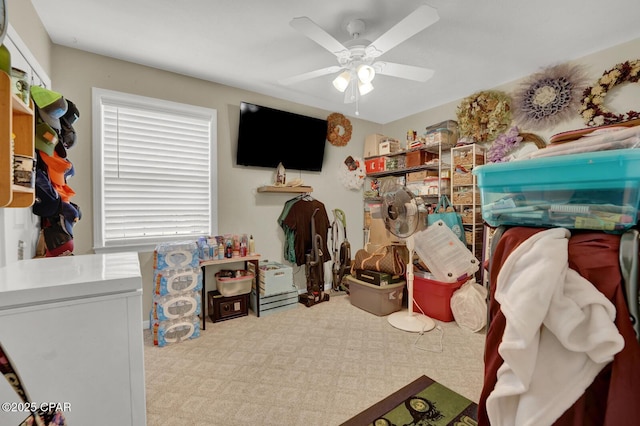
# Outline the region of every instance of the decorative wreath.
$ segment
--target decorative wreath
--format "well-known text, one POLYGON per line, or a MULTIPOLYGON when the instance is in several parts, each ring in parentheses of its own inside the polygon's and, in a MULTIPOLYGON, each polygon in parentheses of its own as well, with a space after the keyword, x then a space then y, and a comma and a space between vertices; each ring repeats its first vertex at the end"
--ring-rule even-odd
POLYGON ((613 68, 604 72, 595 85, 584 90, 583 94, 582 105, 579 111, 585 123, 589 126, 598 126, 618 123, 629 120, 640 118, 640 112, 631 110, 625 114, 616 114, 608 110, 604 105, 605 97, 609 91, 617 85, 625 83, 637 83, 640 79, 640 59, 624 62, 618 64, 613 68))
POLYGON ((579 104, 580 97, 586 86, 587 81, 583 67, 576 65, 563 64, 547 68, 533 75, 521 84, 520 89, 513 95, 513 113, 514 121, 521 127, 535 130, 539 130, 554 126, 560 122, 571 117, 579 104))
POLYGON ((499 135, 492 144, 487 152, 487 158, 490 163, 508 162, 514 159, 514 151, 518 150, 522 145, 523 143, 530 142, 534 143, 538 149, 546 148, 545 142, 537 135, 530 133, 520 133, 518 127, 515 126, 510 128, 507 132, 499 135))
POLYGON ((364 165, 364 161, 360 158, 348 156, 341 165, 339 178, 344 187, 348 189, 357 190, 363 186, 366 175, 366 171, 364 165))
POLYGON ((510 98, 506 93, 499 91, 480 91, 464 99, 457 108, 457 118, 459 131, 462 138, 470 139, 474 142, 488 142, 494 140, 497 136, 505 131, 511 122, 511 113, 510 98))
POLYGON ((352 126, 349 120, 343 115, 339 113, 332 113, 327 117, 328 125, 327 139, 333 146, 345 146, 351 138, 352 132, 352 126))

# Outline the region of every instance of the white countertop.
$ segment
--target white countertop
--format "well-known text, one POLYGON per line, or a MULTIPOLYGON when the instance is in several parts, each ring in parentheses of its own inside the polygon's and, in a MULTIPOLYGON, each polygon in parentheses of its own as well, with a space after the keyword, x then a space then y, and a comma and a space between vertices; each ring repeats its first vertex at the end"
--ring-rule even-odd
POLYGON ((0 310, 22 306, 126 292, 142 291, 142 282, 139 262, 137 253, 121 253, 95 254, 21 260, 0 268, 0 310))

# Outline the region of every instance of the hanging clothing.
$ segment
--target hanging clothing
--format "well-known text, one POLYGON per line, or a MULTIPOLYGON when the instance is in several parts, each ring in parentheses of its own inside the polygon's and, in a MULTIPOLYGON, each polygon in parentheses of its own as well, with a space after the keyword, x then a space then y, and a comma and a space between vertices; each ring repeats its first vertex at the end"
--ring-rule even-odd
POLYGON ((284 207, 289 210, 282 221, 283 230, 289 233, 289 237, 293 236, 293 241, 288 242, 289 246, 284 248, 290 252, 292 244, 295 255, 295 260, 286 259, 300 265, 304 265, 306 261, 306 254, 311 252, 313 245, 313 241, 311 233, 311 221, 313 216, 316 234, 321 236, 322 242, 320 249, 322 254, 321 257, 322 263, 331 260, 331 258, 327 244, 327 237, 330 226, 330 222, 324 204, 317 200, 305 195, 305 197, 294 199, 292 204, 284 207))
POLYGON ((504 333, 498 350, 504 361, 497 373, 497 383, 485 402, 490 422, 497 425, 538 425, 551 424, 582 395, 598 374, 624 346, 624 341, 614 324, 616 312, 614 305, 589 282, 568 266, 568 240, 571 232, 562 228, 553 228, 533 235, 512 252, 504 263, 498 276, 495 298, 506 318, 504 333))
MULTIPOLYGON (((628 423, 628 419, 640 418, 640 407, 637 403, 637 396, 640 392, 640 349, 629 316, 618 256, 621 236, 592 231, 574 231, 568 243, 568 267, 574 270, 601 292, 615 307, 617 313, 614 322, 617 330, 624 339, 624 346, 602 370, 579 398, 553 422, 554 426, 600 425, 611 426, 628 423)), ((479 402, 478 417, 479 426, 490 425, 487 413, 487 398, 497 386, 498 372, 505 362, 499 350, 506 327, 507 319, 500 303, 495 296, 499 288, 499 284, 491 286, 489 313, 491 319, 486 338, 484 384, 479 402)), ((510 255, 530 238, 545 229, 538 228, 514 227, 509 229, 502 235, 492 256, 490 268, 491 282, 498 283, 498 276, 510 255)), ((563 397, 555 387, 547 386, 548 392, 558 397, 563 397)), ((535 285, 542 284, 545 279, 541 279, 535 285)))
POLYGON ((284 221, 288 214, 291 208, 300 198, 296 196, 296 198, 289 200, 285 203, 284 207, 278 219, 278 223, 283 230, 285 235, 284 248, 284 259, 292 263, 296 263, 295 246, 295 231, 287 226, 284 221))

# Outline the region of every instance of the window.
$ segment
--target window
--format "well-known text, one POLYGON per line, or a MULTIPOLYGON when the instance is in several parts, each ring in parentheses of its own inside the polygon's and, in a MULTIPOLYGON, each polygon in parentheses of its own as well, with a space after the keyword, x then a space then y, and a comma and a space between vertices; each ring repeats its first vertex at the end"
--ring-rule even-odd
POLYGON ((216 165, 216 110, 94 88, 93 92, 94 212, 94 248, 97 252, 121 249, 152 250, 158 242, 180 239, 194 239, 199 236, 216 234, 214 226, 217 222, 216 165))

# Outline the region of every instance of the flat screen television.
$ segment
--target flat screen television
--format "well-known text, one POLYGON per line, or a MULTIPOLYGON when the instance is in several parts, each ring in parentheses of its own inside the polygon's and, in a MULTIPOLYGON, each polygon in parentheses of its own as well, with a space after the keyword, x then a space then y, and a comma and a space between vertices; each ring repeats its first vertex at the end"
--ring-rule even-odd
POLYGON ((281 161, 285 169, 311 171, 321 171, 323 163, 327 131, 327 120, 315 118, 241 101, 240 110, 236 165, 276 168, 281 161))

